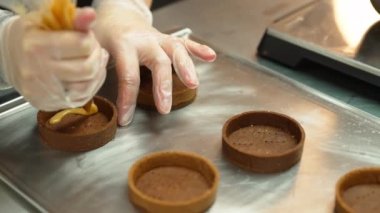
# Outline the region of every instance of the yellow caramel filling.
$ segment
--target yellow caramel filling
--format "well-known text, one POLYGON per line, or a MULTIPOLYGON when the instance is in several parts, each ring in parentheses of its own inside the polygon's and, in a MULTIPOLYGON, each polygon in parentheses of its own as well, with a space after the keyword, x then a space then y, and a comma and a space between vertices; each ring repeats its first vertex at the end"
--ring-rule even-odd
POLYGON ((71 114, 87 115, 91 115, 96 113, 98 112, 98 108, 94 103, 92 100, 91 105, 89 110, 87 110, 83 107, 70 109, 66 109, 61 111, 57 113, 49 119, 49 123, 51 124, 55 124, 60 122, 66 115, 71 114))

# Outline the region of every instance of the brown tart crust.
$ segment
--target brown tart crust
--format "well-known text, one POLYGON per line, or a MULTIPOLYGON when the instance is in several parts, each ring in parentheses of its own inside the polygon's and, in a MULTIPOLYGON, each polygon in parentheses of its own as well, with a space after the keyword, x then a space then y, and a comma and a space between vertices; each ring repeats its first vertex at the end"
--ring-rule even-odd
POLYGON ((193 153, 172 151, 166 152, 159 152, 146 156, 135 163, 129 171, 128 180, 128 191, 130 201, 142 212, 169 213, 173 212, 194 213, 204 212, 212 205, 215 199, 219 180, 219 173, 213 164, 206 159, 193 153))
POLYGON ((353 170, 341 177, 338 182, 336 186, 335 212, 340 213, 357 213, 361 212, 370 213, 380 213, 380 167, 370 167, 368 168, 361 168, 353 170))
POLYGON ((37 115, 38 130, 39 132, 40 140, 49 147, 58 150, 70 152, 79 152, 92 150, 104 145, 114 138, 117 127, 117 115, 116 108, 113 103, 104 98, 96 95, 93 100, 98 107, 99 111, 93 115, 87 116, 70 114, 64 117, 62 121, 57 125, 53 125, 49 124, 49 119, 57 112, 49 112, 39 111, 37 115))
MULTIPOLYGON (((138 106, 145 109, 154 110, 156 109, 154 99, 152 88, 152 82, 153 84, 152 78, 151 71, 145 67, 140 67, 140 86, 137 101, 138 106)), ((172 99, 172 108, 173 110, 177 109, 182 108, 190 104, 195 100, 197 93, 197 89, 190 89, 185 86, 173 71, 172 80, 173 78, 172 99)))
POLYGON ((222 132, 222 150, 227 159, 236 165, 244 169, 260 173, 270 173, 283 171, 289 169, 301 159, 305 137, 304 130, 298 122, 290 117, 276 112, 260 111, 251 111, 240 114, 234 116, 225 122, 222 132))

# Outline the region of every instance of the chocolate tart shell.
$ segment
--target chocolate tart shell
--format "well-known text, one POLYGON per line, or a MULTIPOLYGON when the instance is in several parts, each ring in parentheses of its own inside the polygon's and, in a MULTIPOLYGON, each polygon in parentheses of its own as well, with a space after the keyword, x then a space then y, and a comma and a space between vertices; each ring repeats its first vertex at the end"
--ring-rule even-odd
MULTIPOLYGON (((179 109, 184 107, 190 104, 195 100, 197 93, 197 89, 190 89, 185 86, 178 77, 174 71, 171 79, 173 79, 172 96, 172 110, 179 109)), ((145 109, 154 110, 156 109, 153 93, 152 87, 152 79, 151 72, 145 67, 140 67, 140 86, 137 101, 138 106, 145 109)))
POLYGON ((259 173, 269 173, 280 172, 289 169, 301 159, 305 137, 304 131, 302 127, 297 121, 290 117, 279 113, 266 111, 249 111, 234 116, 225 122, 222 132, 222 149, 225 156, 229 161, 243 169, 259 173), (239 141, 232 141, 231 136, 233 133, 246 128, 255 128, 258 127, 263 128, 262 132, 259 131, 251 132, 245 136, 249 142, 239 141), (287 143, 287 139, 292 139, 293 146, 278 150, 282 143, 287 143), (255 140, 260 141, 268 152, 259 151, 258 145, 251 142, 255 140), (243 145, 246 147, 239 147, 243 145))
MULTIPOLYGON (((49 112, 39 111, 37 115, 37 119, 39 135, 41 142, 51 148, 62 151, 73 152, 79 152, 92 150, 100 147, 104 145, 114 138, 116 132, 117 126, 117 113, 116 108, 113 103, 104 98, 99 96, 95 96, 93 100, 98 107, 99 111, 104 114, 108 121, 105 125, 100 127, 93 131, 81 133, 77 133, 73 134, 53 129, 48 125, 48 120, 57 112, 49 112)), ((87 118, 83 115, 84 119, 87 118)))
MULTIPOLYGON (((368 213, 376 212, 380 212, 380 199, 376 199, 380 196, 379 192, 380 186, 380 167, 370 167, 366 168, 361 168, 350 171, 339 179, 336 185, 335 202, 335 213, 353 213, 360 212, 360 210, 355 210, 355 209, 350 202, 346 200, 344 194, 354 187, 366 185, 368 184, 377 186, 377 194, 376 198, 372 197, 372 201, 365 201, 361 204, 355 204, 357 205, 361 205, 362 211, 368 213), (369 210, 373 204, 377 205, 376 209, 369 210)), ((363 193, 363 188, 360 192, 356 191, 358 194, 354 197, 358 198, 357 202, 363 199, 368 199, 372 196, 374 196, 374 192, 368 191, 363 193)), ((356 192, 350 191, 354 193, 356 192)))
MULTIPOLYGON (((201 156, 188 152, 168 151, 166 152, 157 152, 144 157, 134 164, 129 171, 128 180, 128 192, 130 201, 142 212, 169 213, 173 212, 190 213, 194 212, 195 213, 204 212, 214 203, 219 182, 219 173, 214 165, 208 160, 201 156), (163 168, 167 167, 178 167, 188 169, 202 175, 204 179, 208 184, 208 189, 188 200, 172 201, 156 198, 148 195, 138 188, 137 183, 147 173, 158 168, 163 168)), ((170 187, 164 189, 164 191, 170 190, 170 187)), ((187 179, 187 176, 182 177, 187 179)))

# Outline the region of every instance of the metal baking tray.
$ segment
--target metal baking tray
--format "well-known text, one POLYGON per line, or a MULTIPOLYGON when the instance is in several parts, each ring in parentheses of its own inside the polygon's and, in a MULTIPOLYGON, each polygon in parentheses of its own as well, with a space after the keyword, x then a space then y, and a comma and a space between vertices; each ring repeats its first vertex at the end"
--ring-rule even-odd
MULTIPOLYGON (((36 126, 36 110, 26 104, 0 114, 0 171, 10 185, 35 205, 39 211, 60 212, 132 212, 136 211, 129 201, 126 188, 128 170, 136 160, 151 152, 166 150, 183 150, 197 153, 210 159, 220 170, 221 180, 216 201, 208 212, 319 212, 333 212, 334 188, 338 178, 350 170, 359 167, 380 165, 380 123, 379 119, 328 97, 257 64, 233 58, 220 52, 215 63, 208 64, 197 61, 196 66, 201 82, 197 98, 193 104, 165 115, 150 111, 137 110, 132 124, 125 128, 119 128, 115 139, 105 146, 94 151, 74 154, 55 151, 45 147, 39 142, 36 126), (306 139, 303 155, 300 163, 285 172, 266 175, 247 172, 232 165, 221 155, 221 132, 224 122, 233 115, 249 110, 269 110, 286 114, 298 120, 305 129, 306 139)), ((109 75, 101 94, 115 100, 114 86, 116 81, 113 75, 109 75)))

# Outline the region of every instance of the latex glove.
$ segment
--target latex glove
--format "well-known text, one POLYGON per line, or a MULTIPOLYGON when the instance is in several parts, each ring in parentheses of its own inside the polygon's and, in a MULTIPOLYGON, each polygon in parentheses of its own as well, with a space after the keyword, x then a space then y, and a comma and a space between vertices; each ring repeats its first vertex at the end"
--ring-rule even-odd
POLYGON ((1 58, 0 60, 5 80, 10 84, 28 101, 35 107, 41 110, 49 111, 53 111, 65 108, 70 108, 82 106, 94 96, 105 80, 106 72, 106 64, 108 60, 108 54, 99 44, 90 28, 91 24, 95 21, 95 10, 87 8, 78 10, 74 22, 74 27, 76 31, 44 31, 39 28, 33 18, 33 14, 20 17, 16 16, 6 20, 0 31, 0 48, 1 58))
POLYGON ((172 73, 171 64, 173 63, 176 73, 184 84, 188 87, 193 89, 198 87, 199 83, 192 59, 189 55, 189 53, 205 61, 211 61, 215 60, 216 56, 215 52, 210 48, 187 39, 182 39, 161 33, 151 26, 151 14, 147 7, 143 5, 142 0, 101 0, 97 5, 97 11, 98 17, 97 22, 94 28, 95 33, 101 44, 108 50, 115 60, 118 79, 118 96, 117 100, 118 118, 119 125, 126 125, 131 122, 134 114, 139 87, 139 65, 144 65, 152 71, 154 100, 157 108, 160 113, 165 114, 170 112, 172 101, 172 73))

